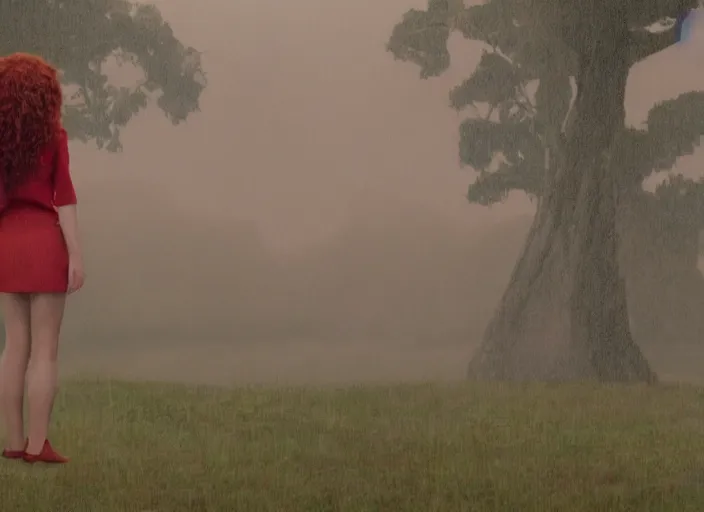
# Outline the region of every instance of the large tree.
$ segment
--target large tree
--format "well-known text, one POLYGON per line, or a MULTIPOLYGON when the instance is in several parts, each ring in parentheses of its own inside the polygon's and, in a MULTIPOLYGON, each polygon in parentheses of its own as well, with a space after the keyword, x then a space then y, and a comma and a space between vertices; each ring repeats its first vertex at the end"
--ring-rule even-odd
POLYGON ((183 45, 176 37, 169 24, 163 20, 157 8, 152 5, 122 0, 0 0, 0 23, 2 30, 0 41, 0 55, 21 51, 41 55, 62 70, 62 80, 67 93, 64 123, 70 136, 85 141, 94 141, 99 147, 114 151, 121 149, 120 130, 153 99, 166 116, 175 124, 183 121, 198 108, 200 95, 206 84, 199 53, 194 49, 183 45), (110 71, 127 62, 134 68, 126 72, 137 77, 131 85, 118 85, 109 77, 110 71))
MULTIPOLYGON (((480 171, 479 179, 470 187, 469 200, 488 204, 504 198, 509 190, 522 190, 538 198, 537 212, 523 254, 515 268, 507 291, 469 368, 472 376, 490 378, 595 378, 605 380, 652 380, 656 378, 631 337, 623 278, 619 267, 617 218, 634 191, 642 192, 642 181, 655 170, 668 169, 679 155, 692 150, 701 136, 704 101, 696 92, 653 108, 645 131, 625 127, 625 84, 632 65, 674 43, 676 36, 672 23, 653 32, 653 24, 682 16, 695 6, 695 0, 598 0, 551 2, 547 0, 494 0, 467 8, 461 0, 430 0, 427 11, 411 10, 394 30, 388 47, 396 57, 419 64, 422 77, 437 76, 450 65, 447 41, 453 30, 485 43, 488 49, 471 77, 451 92, 451 103, 458 109, 470 107, 477 113, 461 125, 460 160, 480 171)), ((674 197, 673 190, 696 194, 697 188, 680 180, 660 190, 660 197, 674 197)))
MULTIPOLYGON (((694 180, 668 179, 652 194, 643 191, 643 183, 652 173, 671 167, 677 157, 692 151, 704 130, 704 93, 692 92, 662 103, 650 112, 645 129, 623 128, 618 136, 622 141, 616 149, 622 186, 617 223, 622 239, 620 250, 636 340, 650 345, 664 341, 696 342, 704 328, 704 317, 693 312, 704 305, 704 279, 697 268, 699 231, 704 228, 704 183, 694 180)), ((558 152, 563 144, 562 128, 573 94, 571 79, 574 75, 575 55, 566 44, 552 38, 547 46, 544 36, 512 22, 512 15, 505 2, 493 2, 476 9, 458 11, 465 19, 452 29, 463 29, 464 35, 483 43, 485 48, 479 64, 468 79, 451 91, 450 103, 458 111, 472 111, 472 116, 460 125, 459 161, 479 171, 479 176, 469 187, 468 198, 471 202, 488 205, 504 200, 511 191, 520 191, 539 198, 544 187, 546 150, 557 146, 558 152)), ((436 3, 427 11, 412 11, 395 30, 389 45, 396 57, 420 63, 423 76, 440 74, 449 63, 445 36, 431 47, 420 31, 438 29, 436 22, 443 6, 436 3)), ((663 30, 658 38, 652 39, 632 58, 636 62, 674 41, 675 32, 663 30)))

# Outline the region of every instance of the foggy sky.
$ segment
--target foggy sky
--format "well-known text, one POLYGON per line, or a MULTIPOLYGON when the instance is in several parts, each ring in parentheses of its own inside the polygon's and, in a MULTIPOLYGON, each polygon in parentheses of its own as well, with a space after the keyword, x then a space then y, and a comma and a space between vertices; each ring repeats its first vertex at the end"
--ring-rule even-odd
MULTIPOLYGON (((262 299, 272 288, 247 267, 278 257, 278 264, 327 244, 352 224, 383 226, 379 251, 393 242, 396 232, 414 233, 419 248, 433 232, 448 233, 447 239, 433 238, 433 249, 441 261, 458 246, 449 237, 463 237, 459 260, 497 226, 515 221, 523 226, 533 207, 527 199, 517 195, 499 207, 487 208, 468 205, 464 197, 473 172, 457 165, 457 128, 463 117, 448 107, 449 88, 467 77, 479 58, 481 46, 452 36, 454 67, 440 78, 422 81, 415 66, 394 61, 384 48, 393 27, 409 7, 425 8, 426 0, 304 0, 296 2, 265 0, 163 0, 155 2, 183 42, 202 51, 209 84, 202 98, 202 111, 175 128, 154 107, 133 121, 123 133, 124 153, 110 154, 79 143, 71 143, 74 176, 78 192, 88 263, 88 283, 68 317, 68 331, 90 333, 96 325, 131 325, 146 332, 162 323, 183 322, 189 315, 226 314, 241 305, 250 316, 253 306, 264 317, 272 312, 268 307, 278 300, 277 312, 290 309, 277 291, 262 299)), ((672 48, 635 67, 630 78, 627 101, 628 122, 638 125, 655 102, 704 86, 704 70, 700 65, 704 44, 698 37, 690 46, 672 48)), ((468 292, 478 304, 485 289, 470 287, 480 269, 469 268, 460 280, 469 291, 449 298, 438 295, 433 300, 447 304, 468 292)), ((521 227, 498 274, 492 297, 497 298, 520 242, 521 227)), ((408 269, 407 280, 439 266, 427 261, 408 269)), ((692 170, 701 165, 701 157, 684 158, 678 169, 692 170)), ((352 310, 368 299, 359 294, 348 300, 352 310)), ((334 269, 343 266, 344 254, 326 263, 334 269)), ((446 272, 463 272, 461 260, 446 272)), ((439 270, 434 283, 450 279, 439 270)), ((458 323, 464 308, 455 306, 458 323)), ((374 257, 376 248, 363 248, 374 257)))
MULTIPOLYGON (((175 129, 157 112, 149 112, 130 124, 124 135, 125 152, 119 156, 104 154, 77 144, 73 146, 74 170, 83 198, 119 179, 137 180, 134 186, 155 187, 155 206, 164 202, 205 217, 253 219, 268 242, 284 250, 314 241, 334 231, 350 212, 371 201, 435 209, 475 228, 492 218, 530 212, 530 205, 521 197, 493 210, 467 205, 463 195, 472 177, 471 170, 460 170, 457 158, 457 126, 463 117, 446 107, 449 87, 466 77, 479 55, 480 45, 453 38, 455 67, 441 78, 421 81, 414 65, 395 62, 383 48, 392 28, 408 8, 425 6, 425 0, 348 1, 306 0, 300 2, 187 0, 163 0, 156 2, 183 42, 202 50, 210 84, 203 97, 202 112, 175 129)), ((649 108, 657 101, 704 86, 704 69, 699 65, 704 45, 672 48, 633 68, 627 104, 630 123, 642 122, 649 108)))

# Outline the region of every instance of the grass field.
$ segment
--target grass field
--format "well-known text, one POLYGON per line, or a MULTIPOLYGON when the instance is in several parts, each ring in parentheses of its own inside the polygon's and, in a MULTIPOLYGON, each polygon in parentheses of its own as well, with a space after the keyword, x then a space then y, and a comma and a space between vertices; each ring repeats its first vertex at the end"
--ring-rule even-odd
POLYGON ((16 461, 0 462, 0 510, 11 512, 120 512, 279 511, 283 512, 464 511, 546 512, 551 511, 704 511, 704 390, 691 387, 650 387, 434 385, 313 389, 256 388, 231 390, 163 385, 86 381, 65 384, 58 399, 54 444, 74 459, 67 467, 28 467, 16 461))

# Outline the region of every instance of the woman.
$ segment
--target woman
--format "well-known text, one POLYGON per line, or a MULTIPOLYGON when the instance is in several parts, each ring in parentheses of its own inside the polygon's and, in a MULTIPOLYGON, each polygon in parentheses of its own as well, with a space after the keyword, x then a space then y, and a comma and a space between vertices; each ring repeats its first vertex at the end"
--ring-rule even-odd
POLYGON ((84 278, 77 223, 76 196, 69 172, 67 135, 61 124, 62 93, 56 70, 39 57, 25 54, 15 54, 0 59, 0 299, 5 325, 5 345, 0 362, 0 407, 7 437, 2 457, 30 462, 64 463, 69 460, 54 451, 47 438, 49 422, 57 386, 57 349, 66 296, 82 287, 84 278), (23 419, 25 376, 28 396, 28 432, 25 438, 23 419))

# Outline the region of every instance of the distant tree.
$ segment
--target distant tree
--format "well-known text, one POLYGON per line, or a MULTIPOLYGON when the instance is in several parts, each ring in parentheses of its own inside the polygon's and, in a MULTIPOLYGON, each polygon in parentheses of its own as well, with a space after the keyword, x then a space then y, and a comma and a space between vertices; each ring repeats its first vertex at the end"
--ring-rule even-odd
POLYGON ((176 125, 198 109, 200 95, 206 84, 199 53, 194 49, 183 45, 175 36, 169 24, 164 21, 155 6, 122 0, 1 0, 0 5, 0 23, 3 35, 0 39, 0 56, 20 51, 39 54, 61 69, 63 82, 67 92, 64 122, 70 137, 85 141, 94 141, 98 147, 114 151, 121 150, 120 130, 153 99, 166 116, 176 125), (104 69, 112 57, 116 64, 130 63, 143 75, 130 87, 113 85, 104 69))
MULTIPOLYGON (((524 250, 503 299, 469 368, 472 376, 488 378, 596 378, 604 380, 651 380, 655 377, 631 337, 616 238, 624 206, 644 195, 641 183, 653 172, 670 168, 677 157, 693 151, 704 131, 704 93, 689 93, 654 107, 648 117, 647 130, 625 127, 625 83, 632 65, 675 43, 673 21, 696 6, 696 0, 562 0, 492 0, 467 8, 462 0, 429 0, 427 11, 410 10, 393 31, 388 47, 396 58, 419 64, 423 78, 439 75, 451 65, 447 42, 453 30, 488 46, 472 76, 450 93, 451 106, 459 110, 470 108, 476 113, 460 126, 460 161, 479 171, 479 178, 469 187, 469 201, 488 205, 504 199, 511 190, 521 190, 538 199, 537 213, 524 250), (661 31, 649 29, 659 21, 661 31)), ((681 220, 702 212, 702 184, 676 178, 657 189, 656 200, 665 203, 677 197, 677 207, 668 210, 681 220)))

